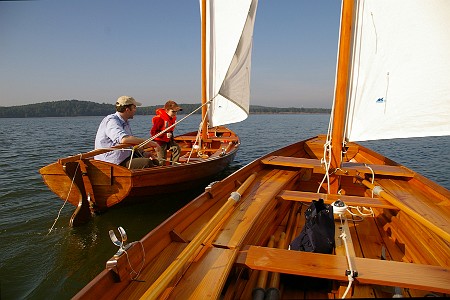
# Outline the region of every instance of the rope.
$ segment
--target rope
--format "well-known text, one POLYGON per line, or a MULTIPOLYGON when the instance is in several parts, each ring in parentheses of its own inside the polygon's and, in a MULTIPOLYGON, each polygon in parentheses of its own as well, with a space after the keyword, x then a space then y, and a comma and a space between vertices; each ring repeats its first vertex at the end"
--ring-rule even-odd
POLYGON ((327 133, 327 138, 325 143, 324 146, 324 152, 322 160, 321 158, 321 163, 324 164, 325 169, 325 173, 323 178, 321 182, 318 187, 317 193, 319 193, 321 187, 323 183, 327 180, 327 189, 329 192, 330 188, 329 172, 331 161, 331 154, 332 156, 331 149, 331 139, 328 139, 332 136, 328 134, 327 133), (328 161, 327 159, 328 156, 328 161))
MULTIPOLYGON (((69 190, 69 191, 65 200, 57 215, 53 224, 49 230, 47 234, 48 235, 51 233, 54 227, 59 219, 60 215, 62 211, 62 210, 67 202, 71 192, 75 178, 77 172, 80 164, 78 163, 73 177, 71 183, 69 190)), ((80 154, 80 161, 82 157, 82 154, 80 154)))
POLYGON ((138 273, 133 268, 129 259, 129 256, 127 251, 125 249, 124 251, 126 255, 127 259, 129 265, 131 270, 130 275, 131 280, 136 280, 139 276, 144 266, 145 262, 145 250, 142 242, 140 241, 134 242, 136 243, 140 243, 141 245, 142 250, 143 254, 143 258, 141 266, 138 273), (134 277, 132 277, 132 273, 136 274, 136 276, 134 277))
POLYGON ((187 161, 188 163, 193 153, 194 149, 198 142, 198 149, 201 149, 201 132, 202 126, 206 119, 207 114, 205 114, 205 115, 201 122, 200 122, 196 137, 194 144, 195 145, 193 145, 188 157, 187 161))
MULTIPOLYGON (((345 231, 341 228, 342 232, 340 238, 343 240, 346 252, 347 262, 348 262, 349 270, 345 272, 347 272, 348 281, 349 281, 348 285, 342 297, 342 299, 346 298, 346 296, 348 293, 354 280, 354 278, 355 272, 354 272, 350 257, 347 241, 346 236, 347 238, 345 231)), ((344 228, 343 223, 342 214, 339 214, 342 227, 343 228, 344 228)))
MULTIPOLYGON (((373 170, 369 165, 365 164, 364 163, 365 167, 366 167, 370 170, 372 174, 372 178, 371 183, 374 184, 374 182, 375 174, 373 170)), ((372 189, 372 199, 374 196, 374 192, 372 189)))

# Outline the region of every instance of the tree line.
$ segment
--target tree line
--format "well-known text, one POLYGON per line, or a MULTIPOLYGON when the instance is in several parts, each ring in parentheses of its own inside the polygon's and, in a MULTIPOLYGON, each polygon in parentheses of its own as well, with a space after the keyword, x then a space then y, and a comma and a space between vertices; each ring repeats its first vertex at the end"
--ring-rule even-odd
MULTIPOLYGON (((62 100, 56 101, 8 107, 0 107, 0 118, 17 118, 40 117, 65 117, 88 116, 101 116, 110 114, 116 111, 113 104, 99 103, 90 101, 72 100, 62 100)), ((280 108, 250 105, 250 114, 265 114, 296 113, 330 113, 330 109, 316 108, 280 108)), ((136 114, 141 115, 154 115, 157 108, 163 107, 163 104, 154 106, 139 107, 136 114)), ((183 109, 182 114, 188 114, 198 108, 201 104, 179 104, 183 109)), ((199 109, 196 113, 202 113, 199 109)))

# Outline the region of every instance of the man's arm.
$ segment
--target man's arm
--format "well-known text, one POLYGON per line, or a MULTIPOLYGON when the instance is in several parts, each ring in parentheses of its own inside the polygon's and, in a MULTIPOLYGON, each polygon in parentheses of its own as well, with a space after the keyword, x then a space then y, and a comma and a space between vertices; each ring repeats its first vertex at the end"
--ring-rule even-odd
MULTIPOLYGON (((145 140, 145 139, 132 136, 124 136, 121 141, 121 143, 125 144, 129 144, 136 145, 143 143, 145 140)), ((160 147, 159 144, 153 141, 148 141, 145 145, 145 146, 158 148, 160 147)))

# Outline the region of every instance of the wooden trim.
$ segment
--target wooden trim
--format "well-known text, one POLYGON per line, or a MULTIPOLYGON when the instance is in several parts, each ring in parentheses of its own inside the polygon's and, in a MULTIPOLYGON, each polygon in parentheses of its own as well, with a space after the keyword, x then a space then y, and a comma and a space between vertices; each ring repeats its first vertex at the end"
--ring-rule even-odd
MULTIPOLYGON (((255 246, 250 246, 247 250, 241 251, 236 262, 255 270, 263 270, 273 272, 332 279, 337 280, 344 281, 348 280, 345 273, 348 268, 346 257, 333 255, 305 252, 287 250, 255 246)), ((450 293, 450 269, 443 267, 373 259, 355 257, 355 270, 359 273, 355 280, 358 284, 371 284, 389 286, 394 286, 446 293, 450 293)))
POLYGON ((381 198, 376 198, 353 196, 333 194, 328 194, 309 192, 303 192, 297 191, 285 190, 278 194, 279 198, 284 200, 304 202, 309 203, 320 198, 322 198, 326 204, 330 204, 339 199, 346 203, 345 204, 353 206, 365 206, 377 208, 384 208, 389 209, 400 210, 396 206, 385 200, 381 198))

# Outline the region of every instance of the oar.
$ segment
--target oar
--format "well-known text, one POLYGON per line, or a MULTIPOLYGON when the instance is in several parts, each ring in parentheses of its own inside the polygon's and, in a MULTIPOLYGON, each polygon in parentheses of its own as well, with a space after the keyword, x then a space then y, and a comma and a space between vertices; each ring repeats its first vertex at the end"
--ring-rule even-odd
POLYGON ((192 257, 197 251, 200 246, 211 233, 217 225, 221 222, 223 218, 228 212, 240 199, 240 197, 256 178, 256 173, 252 173, 239 188, 236 192, 231 194, 227 201, 186 247, 170 265, 140 298, 141 299, 156 299, 161 294, 176 275, 192 257))
POLYGON ((109 148, 105 148, 92 150, 88 152, 82 153, 64 158, 58 160, 58 163, 63 165, 67 163, 68 162, 72 162, 77 161, 81 159, 89 158, 97 155, 112 151, 116 149, 120 149, 133 146, 134 145, 128 144, 120 144, 109 148))
MULTIPOLYGON (((259 274, 256 286, 253 290, 252 293, 253 300, 263 300, 265 297, 265 289, 267 282, 269 272, 265 270, 261 270, 259 274)), ((275 238, 272 234, 268 243, 267 247, 269 248, 273 248, 275 243, 275 238)))
MULTIPOLYGON (((279 288, 280 282, 280 273, 278 272, 275 272, 271 273, 271 279, 270 277, 269 287, 266 291, 266 294, 265 299, 271 299, 276 300, 280 298, 280 292, 279 288)), ((285 232, 282 232, 278 243, 278 249, 285 249, 286 247, 286 236, 285 232)))
POLYGON ((359 176, 356 176, 357 179, 361 181, 364 185, 389 202, 393 205, 397 207, 404 212, 429 229, 444 239, 448 242, 450 242, 450 234, 437 226, 409 207, 404 204, 396 198, 388 193, 381 189, 376 187, 375 185, 359 176))

